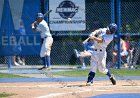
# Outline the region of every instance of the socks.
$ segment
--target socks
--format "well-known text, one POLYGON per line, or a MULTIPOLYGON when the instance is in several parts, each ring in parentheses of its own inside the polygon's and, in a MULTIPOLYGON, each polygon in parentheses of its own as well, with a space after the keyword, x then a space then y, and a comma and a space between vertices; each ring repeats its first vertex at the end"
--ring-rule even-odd
POLYGON ((47 68, 46 58, 47 57, 42 57, 43 63, 45 68, 46 66, 47 68))
POLYGON ((106 75, 110 78, 111 76, 110 72, 108 71, 106 75))
POLYGON ((45 67, 50 67, 50 56, 47 56, 42 58, 44 66, 45 67))
POLYGON ((50 63, 50 56, 46 56, 47 64, 47 65, 49 68, 51 64, 50 63))
POLYGON ((88 81, 86 82, 93 82, 93 78, 95 77, 95 72, 90 71, 88 75, 88 81))

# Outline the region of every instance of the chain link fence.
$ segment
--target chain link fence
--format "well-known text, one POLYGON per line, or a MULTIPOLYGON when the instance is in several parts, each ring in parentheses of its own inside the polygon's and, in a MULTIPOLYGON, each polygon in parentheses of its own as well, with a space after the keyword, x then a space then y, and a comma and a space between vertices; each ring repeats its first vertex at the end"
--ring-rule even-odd
POLYGON ((121 31, 124 35, 126 33, 135 34, 140 34, 140 13, 139 11, 140 7, 139 9, 140 1, 136 0, 133 0, 133 2, 131 1, 122 1, 121 4, 121 31))
MULTIPOLYGON (((75 57, 73 49, 78 49, 76 50, 82 51, 83 49, 83 47, 81 43, 91 32, 99 28, 106 27, 110 22, 111 24, 111 4, 110 0, 85 0, 86 16, 86 30, 84 31, 72 31, 62 32, 58 31, 56 32, 52 31, 51 33, 53 34, 54 41, 51 54, 51 64, 54 65, 80 65, 80 60, 75 57)), ((139 9, 140 1, 134 1, 136 2, 128 1, 122 1, 121 4, 121 34, 124 34, 128 33, 136 35, 137 39, 135 39, 134 35, 131 39, 131 44, 133 44, 134 48, 134 54, 133 52, 134 57, 133 60, 133 64, 136 65, 140 64, 139 59, 140 59, 139 55, 140 51, 140 39, 138 34, 140 34, 140 14, 139 9), (139 41, 136 40, 139 39, 139 41)), ((38 56, 40 55, 34 54, 36 55, 25 56, 26 55, 22 55, 20 56, 24 56, 25 60, 26 65, 30 65, 34 66, 43 64, 41 58, 38 56)), ((107 57, 107 64, 111 62, 112 62, 112 54, 114 45, 114 41, 112 41, 112 42, 107 49, 108 56, 107 57)), ((27 10, 27 11, 23 17, 29 25, 34 19, 33 17, 29 17, 33 15, 27 15, 30 14, 29 10, 29 6, 25 6, 25 10, 27 10)), ((8 64, 8 56, 0 56, 0 64, 8 64)), ((31 35, 30 33, 32 32, 30 26, 25 24, 26 31, 31 35)), ((38 9, 34 12, 34 16, 39 11, 40 5, 36 7, 38 9)), ((85 59, 86 65, 89 65, 89 59, 85 59)), ((33 10, 34 9, 32 5, 30 8, 33 10)), ((29 0, 25 0, 24 3, 28 1, 29 0)), ((34 34, 37 35, 38 37, 38 34, 34 34)), ((82 10, 82 8, 79 9, 82 10)))

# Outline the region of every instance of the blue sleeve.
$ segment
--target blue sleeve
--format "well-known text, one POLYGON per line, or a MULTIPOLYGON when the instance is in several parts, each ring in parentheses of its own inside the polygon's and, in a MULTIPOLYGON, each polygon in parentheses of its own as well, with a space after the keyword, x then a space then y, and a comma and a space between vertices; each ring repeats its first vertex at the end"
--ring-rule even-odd
POLYGON ((87 44, 89 43, 85 43, 84 46, 84 50, 87 50, 87 44))

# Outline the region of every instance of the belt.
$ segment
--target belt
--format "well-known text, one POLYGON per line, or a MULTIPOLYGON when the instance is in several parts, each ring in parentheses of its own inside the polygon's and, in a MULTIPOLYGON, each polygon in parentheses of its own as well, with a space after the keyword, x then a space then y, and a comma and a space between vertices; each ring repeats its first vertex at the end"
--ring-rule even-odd
POLYGON ((104 50, 100 49, 94 49, 94 51, 98 51, 102 52, 104 50))
POLYGON ((48 37, 52 37, 51 36, 48 36, 44 37, 44 39, 48 37))

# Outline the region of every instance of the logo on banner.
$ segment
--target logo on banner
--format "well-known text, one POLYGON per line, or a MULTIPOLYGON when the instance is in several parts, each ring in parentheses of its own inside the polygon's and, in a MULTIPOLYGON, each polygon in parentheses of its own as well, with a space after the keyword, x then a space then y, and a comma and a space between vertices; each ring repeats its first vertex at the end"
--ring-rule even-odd
POLYGON ((65 0, 67 1, 62 1, 56 9, 56 13, 59 13, 60 16, 65 19, 72 18, 78 11, 78 6, 77 6, 71 1, 65 0))

